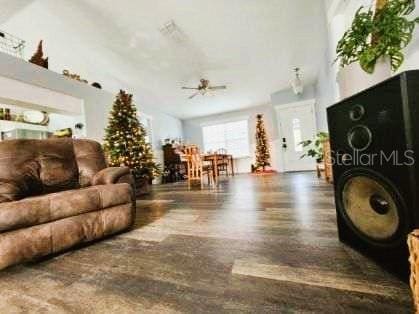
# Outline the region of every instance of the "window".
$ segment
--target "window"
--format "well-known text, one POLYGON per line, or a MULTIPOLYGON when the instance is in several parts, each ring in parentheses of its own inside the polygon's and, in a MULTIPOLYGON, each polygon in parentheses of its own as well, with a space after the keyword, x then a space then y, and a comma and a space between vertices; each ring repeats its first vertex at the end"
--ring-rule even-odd
POLYGON ((227 123, 202 127, 203 134, 204 148, 205 152, 213 151, 214 152, 220 149, 226 149, 228 153, 233 155, 236 158, 245 157, 249 156, 248 120, 243 120, 227 123))

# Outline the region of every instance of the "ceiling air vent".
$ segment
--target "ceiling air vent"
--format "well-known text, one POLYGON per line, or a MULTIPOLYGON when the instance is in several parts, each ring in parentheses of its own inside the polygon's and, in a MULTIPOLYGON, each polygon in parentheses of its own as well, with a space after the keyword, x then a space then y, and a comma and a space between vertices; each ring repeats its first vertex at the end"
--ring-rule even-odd
POLYGON ((160 28, 160 33, 161 31, 162 35, 173 41, 177 43, 183 43, 187 40, 185 35, 176 24, 173 20, 171 20, 166 23, 160 28))

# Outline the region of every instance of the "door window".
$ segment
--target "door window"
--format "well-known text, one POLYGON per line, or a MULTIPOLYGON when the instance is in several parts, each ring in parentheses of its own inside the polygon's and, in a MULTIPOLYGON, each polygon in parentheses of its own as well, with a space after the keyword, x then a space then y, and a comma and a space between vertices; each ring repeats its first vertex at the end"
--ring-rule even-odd
POLYGON ((303 148, 301 144, 302 140, 302 136, 300 119, 296 118, 294 118, 292 122, 293 130, 294 144, 294 148, 295 152, 302 152, 303 150, 303 148))

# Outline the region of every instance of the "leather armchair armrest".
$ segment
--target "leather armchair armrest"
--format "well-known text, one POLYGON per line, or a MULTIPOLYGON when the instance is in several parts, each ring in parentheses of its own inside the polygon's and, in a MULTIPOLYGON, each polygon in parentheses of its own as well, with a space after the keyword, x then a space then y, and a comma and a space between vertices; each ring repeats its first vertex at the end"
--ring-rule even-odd
POLYGON ((92 184, 93 186, 98 185, 103 185, 119 183, 120 179, 131 175, 130 170, 128 167, 109 167, 102 170, 95 174, 92 180, 92 184))

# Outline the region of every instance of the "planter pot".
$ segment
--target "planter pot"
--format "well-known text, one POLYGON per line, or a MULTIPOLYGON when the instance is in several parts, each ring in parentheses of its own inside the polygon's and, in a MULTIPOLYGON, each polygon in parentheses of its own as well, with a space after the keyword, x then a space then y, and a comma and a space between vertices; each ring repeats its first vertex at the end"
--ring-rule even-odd
POLYGON ((138 179, 135 181, 136 191, 135 191, 137 197, 149 194, 151 191, 151 185, 148 179, 138 179))
POLYGON ((337 76, 337 81, 339 86, 340 96, 341 100, 349 97, 364 90, 381 82, 391 77, 392 75, 390 60, 386 57, 387 58, 382 58, 377 62, 374 73, 370 74, 365 72, 360 66, 358 62, 349 65, 345 67, 340 69, 337 76))

